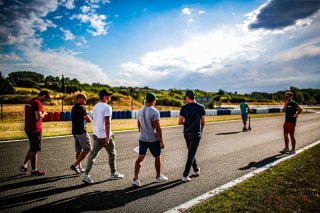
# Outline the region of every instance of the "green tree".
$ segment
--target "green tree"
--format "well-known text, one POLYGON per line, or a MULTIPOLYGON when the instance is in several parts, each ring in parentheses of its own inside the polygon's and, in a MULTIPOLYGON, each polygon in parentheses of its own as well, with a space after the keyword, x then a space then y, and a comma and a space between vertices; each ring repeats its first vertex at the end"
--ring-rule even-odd
POLYGON ((7 94, 13 94, 15 91, 15 89, 12 82, 7 78, 4 77, 1 71, 0 72, 0 95, 7 94))

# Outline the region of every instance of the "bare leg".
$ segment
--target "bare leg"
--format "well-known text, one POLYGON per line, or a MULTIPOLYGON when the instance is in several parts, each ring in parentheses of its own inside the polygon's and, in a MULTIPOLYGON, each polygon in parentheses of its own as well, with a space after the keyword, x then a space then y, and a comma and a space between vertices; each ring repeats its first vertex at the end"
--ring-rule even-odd
POLYGON ((159 156, 155 158, 155 166, 157 175, 156 178, 158 178, 160 176, 161 172, 161 167, 162 165, 161 160, 161 156, 159 156))
POLYGON ((32 170, 36 170, 37 168, 37 152, 30 152, 30 158, 32 169, 32 170))
POLYGON ((290 134, 291 142, 292 146, 292 150, 296 151, 295 150, 296 142, 294 134, 290 134))
POLYGON ((142 165, 142 163, 145 157, 144 155, 139 155, 138 159, 136 160, 135 167, 134 175, 134 179, 138 179, 139 172, 142 165))
POLYGON ((74 165, 77 166, 81 167, 81 161, 87 156, 88 152, 81 152, 78 154, 77 152, 77 157, 76 161, 74 165))
POLYGON ((284 136, 285 148, 289 149, 289 140, 288 133, 284 133, 284 136))
POLYGON ((22 165, 27 166, 28 161, 29 163, 30 157, 30 151, 29 149, 25 157, 24 164, 22 165))

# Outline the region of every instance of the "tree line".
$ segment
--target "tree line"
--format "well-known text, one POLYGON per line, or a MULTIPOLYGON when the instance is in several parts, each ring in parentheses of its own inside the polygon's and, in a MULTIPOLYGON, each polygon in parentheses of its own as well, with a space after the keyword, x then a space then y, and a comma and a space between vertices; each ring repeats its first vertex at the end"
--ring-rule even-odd
MULTIPOLYGON (((0 95, 4 96, 5 95, 10 102, 20 101, 12 97, 17 96, 24 98, 35 94, 35 91, 16 90, 17 87, 22 87, 38 89, 48 89, 55 92, 63 95, 68 94, 73 94, 82 91, 97 94, 102 89, 107 89, 112 91, 115 95, 115 99, 125 98, 126 99, 132 99, 136 101, 143 102, 146 92, 153 92, 157 94, 158 102, 166 106, 182 106, 183 102, 183 97, 185 90, 178 89, 158 90, 150 88, 146 86, 142 87, 126 87, 122 86, 116 87, 112 87, 106 84, 94 83, 91 84, 79 82, 76 78, 65 78, 62 74, 61 78, 56 76, 45 76, 39 73, 31 71, 17 71, 8 74, 8 78, 4 76, 0 70, 0 95)), ((213 108, 218 103, 229 103, 233 104, 240 103, 244 97, 248 102, 267 103, 271 103, 280 102, 284 100, 284 90, 273 93, 261 92, 253 92, 249 94, 239 94, 236 92, 228 92, 222 89, 216 92, 211 92, 200 90, 195 90, 198 97, 210 97, 208 102, 204 103, 209 108, 213 108)), ((302 89, 292 86, 288 89, 294 93, 294 99, 300 104, 310 104, 308 105, 320 104, 320 89, 304 88, 302 89)))

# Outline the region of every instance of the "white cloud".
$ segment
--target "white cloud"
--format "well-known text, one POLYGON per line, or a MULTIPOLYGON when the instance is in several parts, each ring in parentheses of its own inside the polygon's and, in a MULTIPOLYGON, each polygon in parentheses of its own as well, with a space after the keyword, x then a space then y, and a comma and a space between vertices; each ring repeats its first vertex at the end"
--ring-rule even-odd
POLYGON ((55 19, 60 19, 64 16, 54 16, 56 17, 52 17, 55 19))
POLYGON ((243 61, 254 61, 262 51, 255 44, 256 41, 260 39, 256 34, 242 34, 239 32, 232 32, 228 30, 223 29, 219 30, 203 36, 195 37, 184 43, 181 47, 175 48, 168 48, 160 51, 147 53, 142 57, 140 59, 139 63, 129 62, 123 63, 122 67, 125 72, 130 74, 135 77, 134 80, 143 81, 166 81, 173 78, 178 79, 193 73, 209 76, 223 73, 229 70, 227 65, 238 64, 243 61))
POLYGON ((63 74, 67 77, 74 78, 78 79, 81 82, 91 83, 96 82, 105 83, 109 84, 110 82, 108 77, 98 65, 92 63, 76 57, 75 53, 68 51, 62 51, 58 52, 54 51, 41 51, 35 48, 29 49, 28 47, 25 51, 26 58, 30 63, 24 67, 28 67, 32 70, 39 71, 47 75, 59 76, 63 74))
POLYGON ((206 12, 201 10, 197 12, 200 14, 205 14, 206 12))
POLYGON ((75 39, 75 37, 70 30, 66 30, 62 28, 59 29, 63 32, 64 36, 64 40, 66 41, 73 40, 75 39))
POLYGON ((85 5, 80 8, 83 13, 87 13, 90 12, 91 8, 88 6, 85 5))
POLYGON ((193 23, 194 21, 195 20, 191 18, 189 19, 188 19, 187 23, 193 23))
POLYGON ((294 60, 303 58, 307 57, 311 57, 320 56, 320 39, 315 39, 317 40, 310 41, 301 45, 288 49, 277 54, 273 56, 272 55, 272 60, 277 61, 288 62, 294 60))
POLYGON ((80 40, 75 43, 77 47, 78 46, 87 46, 88 41, 83 37, 82 37, 79 39, 80 40))
POLYGON ((64 5, 67 9, 74 9, 75 8, 74 1, 75 0, 67 0, 64 5))
POLYGON ((191 9, 189 8, 183 8, 181 12, 185 15, 190 15, 191 13, 191 9))
POLYGON ((80 22, 86 23, 90 23, 90 26, 95 30, 88 29, 87 31, 93 35, 93 36, 106 35, 109 28, 109 26, 105 26, 108 24, 104 21, 108 18, 104 15, 90 14, 81 14, 76 17, 82 21, 80 22))
POLYGON ((21 3, 21 7, 16 7, 15 5, 5 6, 7 7, 2 9, 3 13, 1 14, 2 22, 0 26, 0 44, 17 44, 32 43, 36 45, 40 45, 42 41, 42 38, 37 37, 37 33, 46 31, 48 27, 56 27, 51 21, 43 19, 48 13, 52 12, 56 10, 58 6, 58 0, 46 1, 39 1, 33 0, 26 3, 21 3))
POLYGON ((3 61, 7 62, 12 61, 22 61, 24 60, 13 52, 10 53, 6 54, 0 54, 0 62, 3 61))

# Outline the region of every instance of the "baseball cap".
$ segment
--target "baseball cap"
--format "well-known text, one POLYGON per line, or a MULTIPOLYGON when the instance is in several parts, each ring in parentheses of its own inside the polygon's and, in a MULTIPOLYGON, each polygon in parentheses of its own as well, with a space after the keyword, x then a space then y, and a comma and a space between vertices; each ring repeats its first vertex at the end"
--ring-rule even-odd
POLYGON ((99 93, 99 96, 101 100, 104 96, 110 96, 114 93, 108 92, 105 88, 103 91, 102 89, 99 93))
POLYGON ((44 98, 49 99, 50 99, 50 96, 48 91, 44 90, 45 91, 39 91, 41 92, 37 95, 40 96, 45 96, 43 95, 47 96, 44 98))
POLYGON ((185 98, 187 96, 190 98, 194 98, 195 96, 195 92, 192 90, 186 90, 185 94, 185 98))
POLYGON ((153 93, 147 93, 146 97, 146 101, 148 102, 152 102, 154 100, 159 100, 155 97, 157 96, 153 93))

